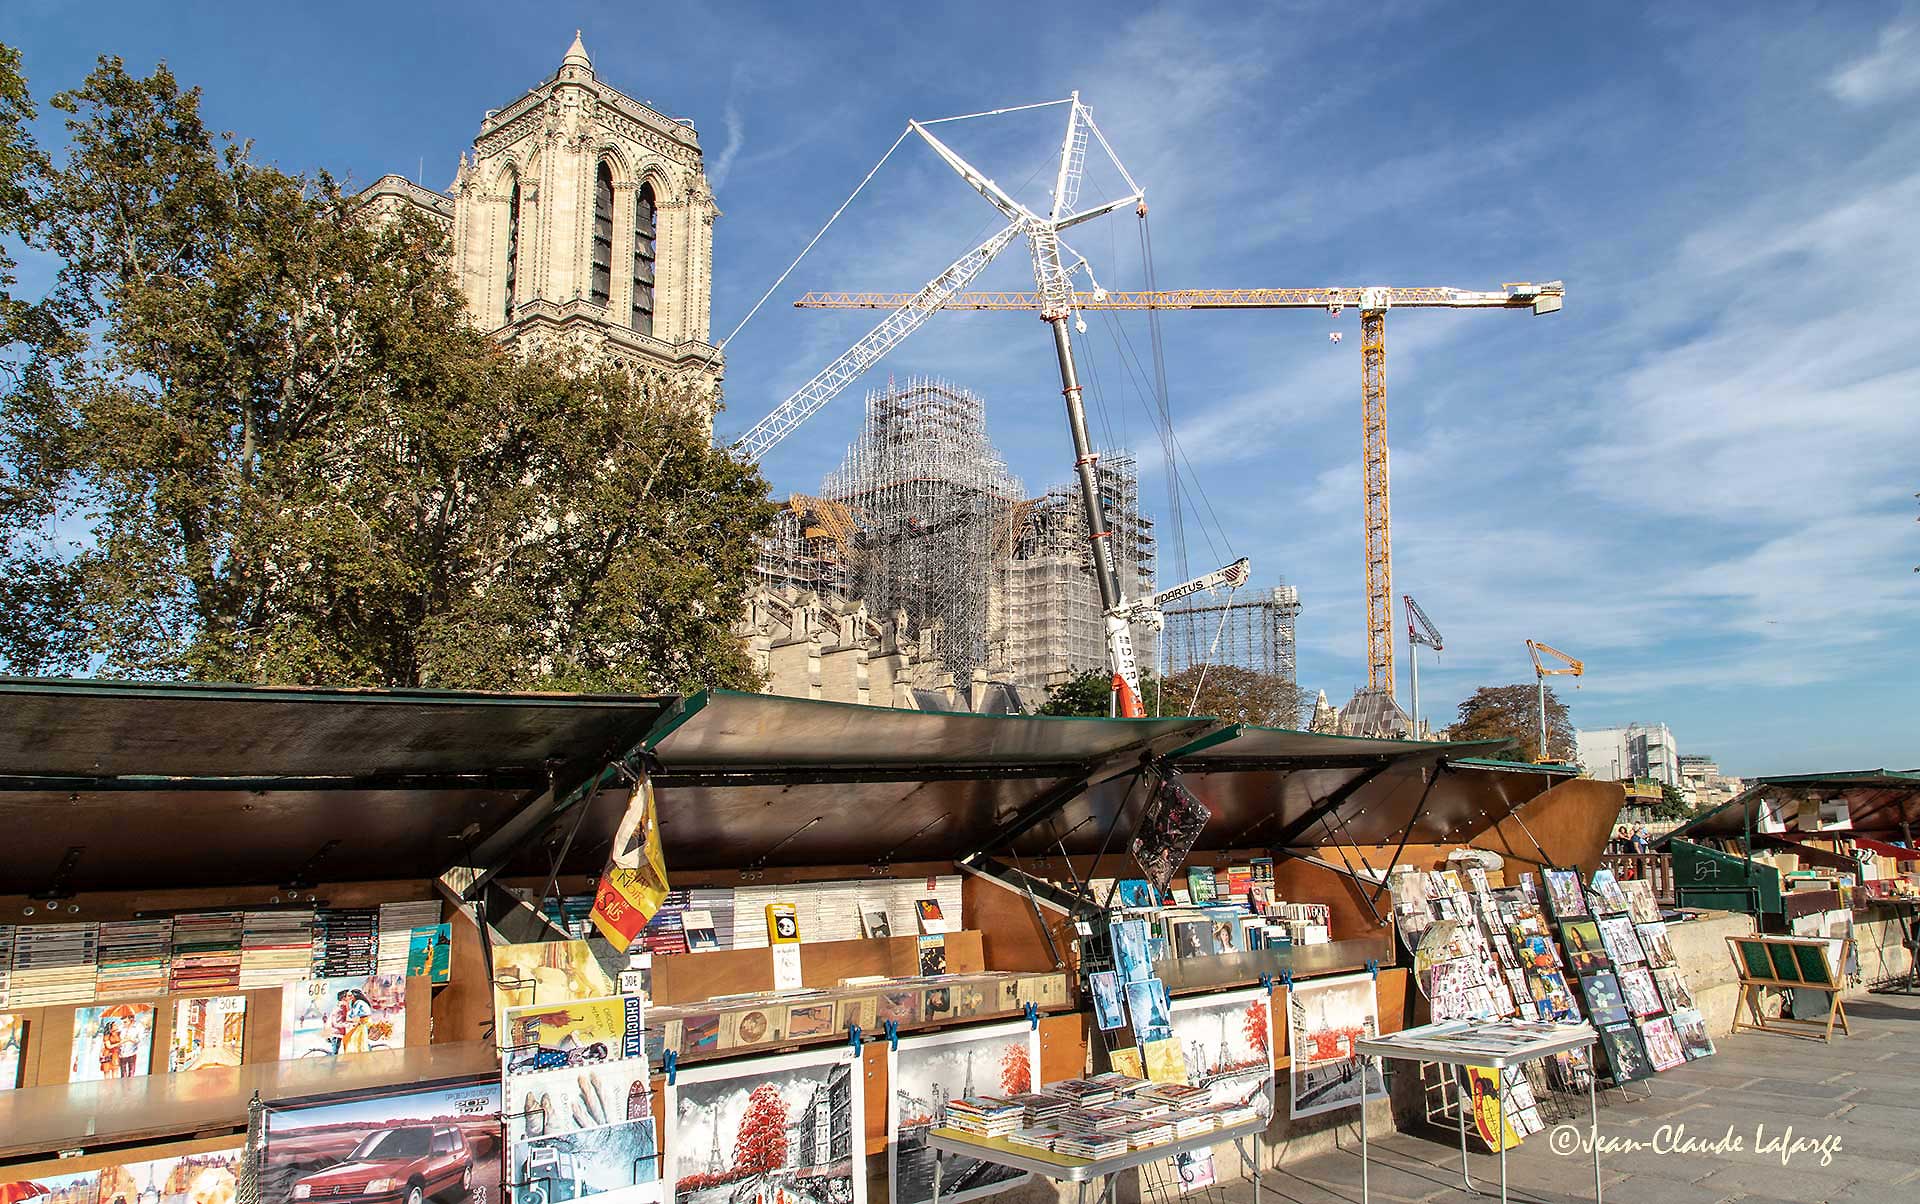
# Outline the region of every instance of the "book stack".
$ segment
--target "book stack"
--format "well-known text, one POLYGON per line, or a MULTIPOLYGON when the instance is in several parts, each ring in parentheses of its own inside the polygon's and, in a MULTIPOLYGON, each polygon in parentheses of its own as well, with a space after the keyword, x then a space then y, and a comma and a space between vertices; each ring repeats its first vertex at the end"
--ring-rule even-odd
POLYGON ((98 958, 95 999, 101 1002, 144 998, 165 993, 169 981, 172 920, 167 918, 144 920, 104 921, 99 925, 98 958))
POLYGON ((1082 1131, 1075 1130, 1063 1132, 1054 1142, 1053 1152, 1082 1160, 1096 1160, 1124 1155, 1129 1150, 1129 1143, 1125 1137, 1105 1131, 1082 1131))
POLYGON ((294 910, 260 910, 243 913, 239 985, 243 989, 270 988, 304 980, 310 975, 313 959, 314 912, 310 909, 294 910))
POLYGON ((1045 1127, 1052 1121, 1068 1111, 1072 1106, 1071 1102, 1061 1096, 1039 1093, 1027 1093, 1008 1097, 1009 1101, 1023 1106, 1026 1125, 1045 1127))
POLYGON ((974 1136, 987 1137, 1006 1137, 1023 1126, 1024 1110, 1022 1106, 1002 1097, 986 1096, 974 1096, 952 1100, 946 1105, 945 1126, 974 1136))
POLYGON ((1224 1103, 1210 1106, 1206 1110, 1216 1118, 1220 1127, 1229 1127, 1256 1119, 1259 1114, 1253 1103, 1224 1103))
POLYGON ((10 978, 15 940, 15 927, 11 925, 0 925, 0 1011, 9 1007, 10 978))
POLYGON ((1129 1149, 1139 1149, 1151 1146, 1165 1144, 1173 1140, 1174 1126, 1162 1117, 1148 1120, 1127 1121, 1107 1127, 1103 1131, 1117 1137, 1125 1138, 1129 1149))
POLYGON ((1176 1108, 1200 1106, 1210 1100, 1211 1092, 1207 1087, 1181 1083, 1155 1083, 1142 1093, 1142 1097, 1160 1100, 1176 1108))
POLYGON ((1090 1076, 1088 1081, 1098 1086, 1112 1090, 1116 1098, 1134 1095, 1151 1088, 1154 1084, 1151 1080, 1132 1077, 1115 1071, 1109 1071, 1090 1076))
POLYGON ((1163 1116, 1172 1110, 1170 1105, 1163 1101, 1147 1096, 1135 1098, 1121 1098, 1107 1106, 1112 1110, 1135 1120, 1142 1120, 1163 1116))
POLYGON ((244 913, 239 911, 183 913, 174 919, 171 970, 169 990, 178 994, 202 994, 234 989, 240 985, 241 943, 244 931, 244 913))
POLYGON ((316 911, 311 978, 320 978, 370 975, 375 973, 377 961, 377 911, 373 908, 329 908, 316 911))
POLYGON ((434 926, 440 923, 441 905, 438 900, 428 900, 382 904, 378 910, 377 973, 385 975, 406 975, 413 933, 416 928, 434 926))
POLYGON ((1111 1085, 1099 1083, 1091 1079, 1075 1078, 1044 1085, 1042 1093, 1063 1097, 1078 1108, 1089 1108, 1104 1104, 1114 1099, 1116 1094, 1111 1085))
POLYGON ((670 902, 660 908, 641 932, 637 943, 640 948, 653 955, 670 955, 688 952, 688 943, 684 927, 684 892, 673 892, 668 897, 670 902), (683 899, 677 906, 671 903, 676 894, 683 899))
POLYGON ((89 1004, 95 996, 98 939, 96 923, 24 926, 16 930, 10 985, 10 1008, 20 1009, 61 1004, 89 1004))
POLYGON ((1218 1118, 1208 1112, 1182 1109, 1171 1112, 1166 1118, 1173 1126, 1175 1140, 1183 1140, 1209 1132, 1218 1126, 1218 1118))
POLYGON ((1006 1137, 1008 1142, 1014 1145, 1046 1151, 1053 1150, 1055 1142, 1064 1135, 1062 1130, 1049 1126, 1036 1126, 1017 1129, 1006 1137))

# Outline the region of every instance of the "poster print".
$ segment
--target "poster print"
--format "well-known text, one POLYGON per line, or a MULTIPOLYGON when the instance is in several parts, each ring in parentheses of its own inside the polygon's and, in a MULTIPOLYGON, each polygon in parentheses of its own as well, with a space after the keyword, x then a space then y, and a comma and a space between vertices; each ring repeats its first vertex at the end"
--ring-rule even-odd
POLYGON ((233 1204, 237 1196, 242 1147, 238 1142, 231 1147, 177 1157, 112 1165, 98 1169, 30 1180, 6 1181, 0 1171, 0 1201, 31 1201, 35 1204, 233 1204))
POLYGON ((18 1087, 21 1080, 22 1064, 27 1036, 28 1023, 24 1017, 8 1014, 0 1014, 0 1090, 10 1090, 18 1087))
POLYGON ((328 1104, 268 1108, 259 1181, 259 1204, 293 1204, 340 1197, 368 1200, 367 1188, 381 1180, 394 1181, 381 1197, 397 1204, 491 1204, 499 1199, 502 1180, 500 1083, 489 1079, 328 1104))
POLYGON ((1355 1057, 1354 1042, 1378 1034, 1377 1000, 1372 975, 1363 973, 1296 982, 1288 997, 1291 1053, 1291 1116, 1303 1117, 1387 1096, 1379 1059, 1355 1057))
POLYGON ((651 1116, 532 1138, 512 1144, 508 1158, 508 1186, 514 1204, 557 1204, 562 1201, 592 1198, 603 1204, 657 1204, 664 1192, 659 1179, 659 1153, 655 1121, 651 1116))
POLYGON ((404 1044, 405 1014, 405 977, 400 975, 368 975, 307 980, 289 984, 282 988, 281 1059, 340 1055, 401 1048, 404 1044))
POLYGON ((717 1204, 783 1198, 790 1204, 866 1204, 864 1089, 858 1079, 859 1057, 849 1045, 830 1049, 716 1065, 683 1067, 666 1088, 667 1152, 674 1204, 717 1204))
MULTIPOLYGON (((1040 1062, 1038 1027, 1024 1021, 917 1037, 902 1037, 889 1055, 890 1098, 888 1119, 890 1204, 921 1204, 932 1199, 933 1153, 924 1143, 928 1129, 944 1125, 946 1105, 952 1100, 982 1095, 1009 1097, 1035 1090, 1034 1069, 1040 1062)), ((941 1201, 961 1201, 995 1193, 1029 1177, 1003 1165, 962 1157, 949 1158, 942 1172, 941 1201)))
POLYGON ((496 1032, 505 1032, 505 1010, 510 1007, 609 997, 617 993, 615 983, 596 961, 586 940, 499 945, 492 949, 493 983, 496 1032))
POLYGON ((567 1066, 582 1066, 644 1057, 644 1006, 638 996, 618 996, 610 998, 511 1008, 507 1010, 503 1061, 508 1075, 567 1066))
POLYGON ((171 1040, 168 1052, 168 1070, 177 1073, 211 1067, 233 1067, 241 1065, 246 1025, 247 997, 243 995, 179 998, 174 1003, 171 1040))
POLYGON ((1172 1029, 1184 1056, 1187 1084, 1209 1088, 1210 1103, 1252 1104, 1264 1120, 1273 1112, 1272 1084, 1275 1060, 1269 993, 1263 989, 1178 998, 1172 1002, 1172 1029))
POLYGON ((78 1082, 137 1077, 151 1073, 155 1007, 149 1003, 129 1004, 123 1003, 75 1009, 69 1081, 78 1082))
POLYGON ((1624 968, 1631 965, 1642 964, 1646 959, 1634 926, 1630 919, 1625 914, 1600 918, 1597 923, 1604 947, 1616 967, 1624 968))
POLYGON ((1663 1016, 1646 1020, 1641 1029, 1644 1044, 1650 1061, 1656 1071, 1662 1071, 1683 1064, 1686 1060, 1680 1037, 1671 1018, 1663 1016))
POLYGON ((648 1064, 643 1058, 597 1066, 581 1067, 569 1066, 503 1077, 503 1118, 509 1143, 652 1117, 648 1064))
POLYGON ((1557 922, 1590 915, 1577 870, 1546 868, 1542 872, 1550 912, 1557 922))

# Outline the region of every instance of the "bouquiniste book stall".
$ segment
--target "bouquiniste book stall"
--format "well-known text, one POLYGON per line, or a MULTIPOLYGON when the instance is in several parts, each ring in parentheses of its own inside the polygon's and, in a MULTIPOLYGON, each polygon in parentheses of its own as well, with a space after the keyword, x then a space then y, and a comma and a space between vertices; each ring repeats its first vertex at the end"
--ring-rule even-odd
MULTIPOLYGON (((1350 1054, 1354 1034, 1397 1027, 1405 976, 1382 932, 1378 865, 1400 851, 1491 833, 1519 805, 1550 789, 1471 762, 1475 749, 1239 729, 1201 718, 1112 721, 934 715, 722 693, 684 698, 574 697, 2 682, 12 704, 0 733, 0 813, 14 834, 7 879, 28 889, 0 900, 0 1180, 36 1184, 64 1204, 116 1200, 126 1188, 216 1202, 246 1187, 275 1202, 335 1198, 348 1188, 384 1199, 729 1198, 748 1180, 804 1185, 817 1200, 929 1197, 928 1133, 946 1124, 1046 1144, 1049 1158, 1100 1154, 1119 1115, 1132 1150, 1246 1116, 1303 1116, 1377 1093, 1350 1054), (1291 1070, 1291 1107, 1280 1107, 1273 1076, 1291 1070)), ((941 1191, 990 1195, 1013 1178, 981 1164, 941 1191)), ((1216 1172, 1188 1156, 1167 1171, 1193 1190, 1216 1172)))

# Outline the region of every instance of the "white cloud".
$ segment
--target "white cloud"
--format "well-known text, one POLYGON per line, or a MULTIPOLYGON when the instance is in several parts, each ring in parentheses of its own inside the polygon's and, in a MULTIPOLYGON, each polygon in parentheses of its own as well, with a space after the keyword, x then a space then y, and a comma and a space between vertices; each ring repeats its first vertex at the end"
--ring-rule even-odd
POLYGON ((1847 64, 1829 76, 1826 85, 1829 92, 1842 101, 1857 106, 1865 106, 1904 96, 1920 88, 1920 38, 1915 37, 1916 25, 1910 22, 1900 22, 1888 26, 1881 31, 1873 51, 1847 64))
POLYGON ((745 120, 738 104, 730 98, 723 107, 723 123, 726 133, 726 141, 719 152, 708 165, 708 177, 713 188, 717 190, 723 187, 744 145, 745 139, 745 120))

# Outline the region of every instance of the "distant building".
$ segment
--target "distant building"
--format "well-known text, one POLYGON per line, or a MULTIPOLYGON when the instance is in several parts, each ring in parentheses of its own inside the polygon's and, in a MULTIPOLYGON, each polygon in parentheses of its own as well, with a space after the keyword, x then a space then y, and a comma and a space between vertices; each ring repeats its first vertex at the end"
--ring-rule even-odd
POLYGON ((1632 724, 1622 727, 1576 731, 1576 756, 1583 768, 1595 779, 1618 781, 1645 779, 1681 788, 1680 759, 1672 733, 1664 724, 1632 724))
POLYGON ((1681 781, 1680 788, 1690 805, 1697 809, 1718 807, 1730 801, 1744 789, 1744 782, 1740 778, 1724 775, 1710 754, 1683 754, 1678 758, 1681 781))

